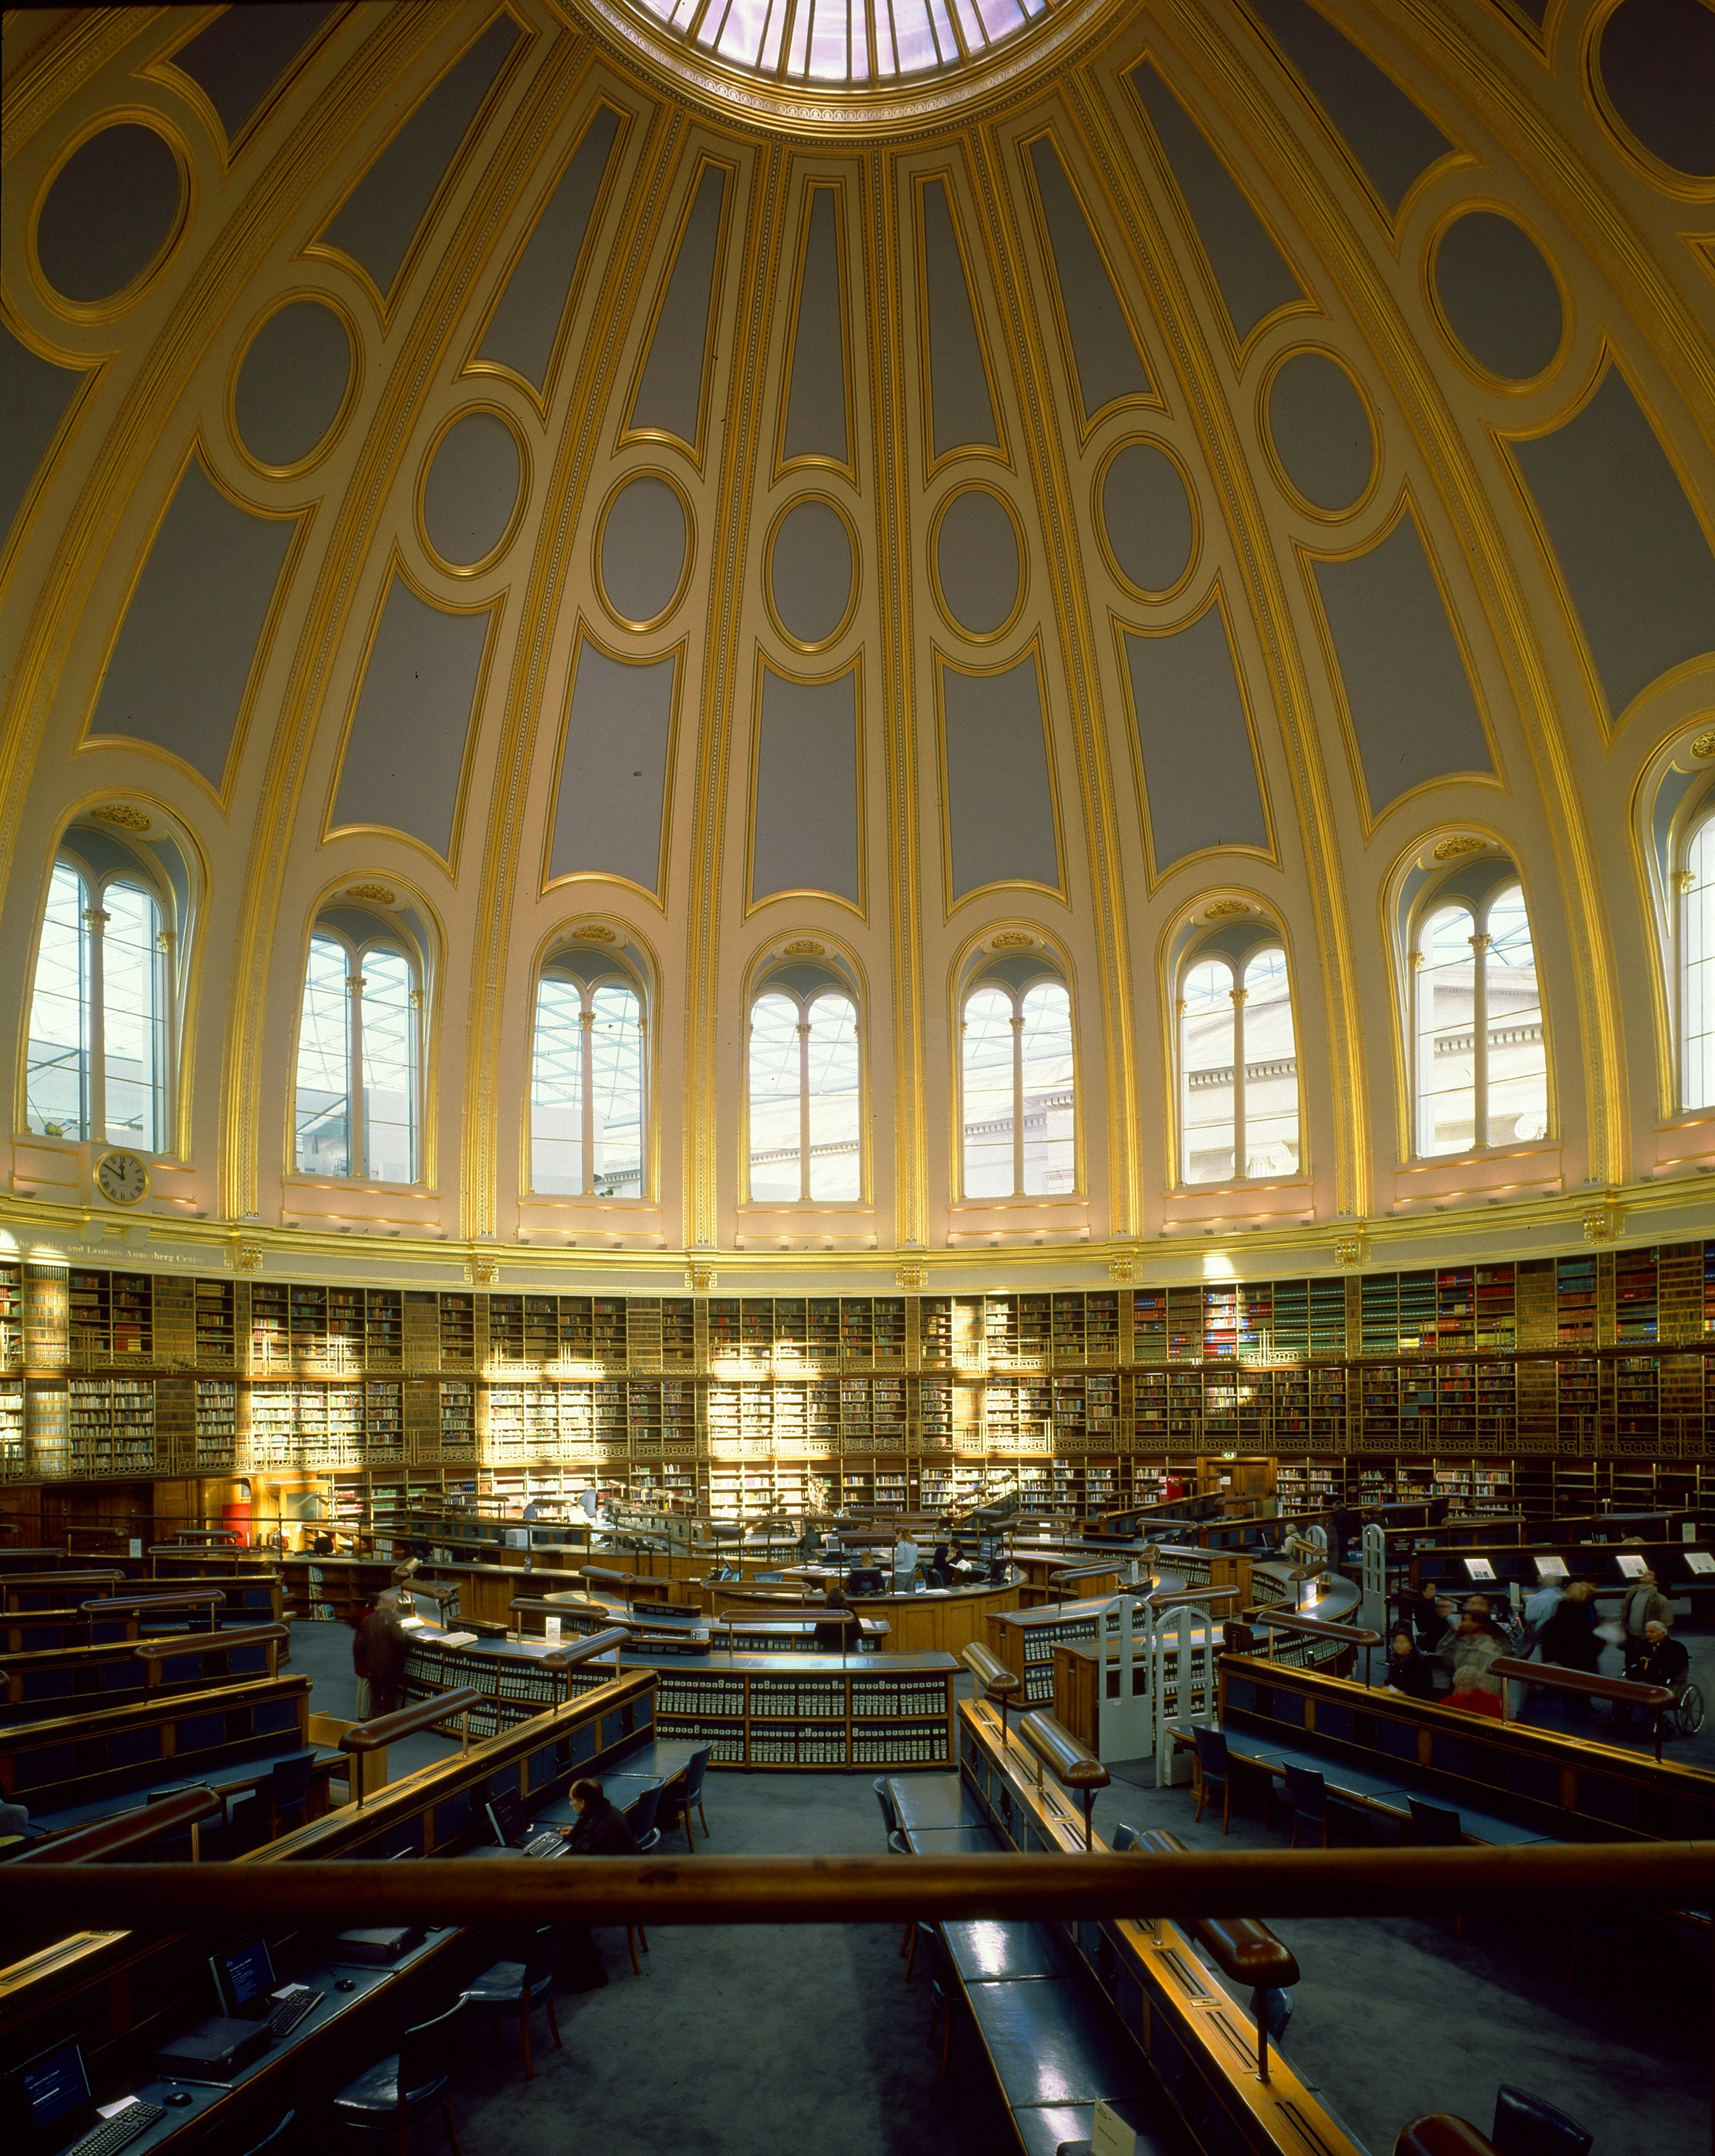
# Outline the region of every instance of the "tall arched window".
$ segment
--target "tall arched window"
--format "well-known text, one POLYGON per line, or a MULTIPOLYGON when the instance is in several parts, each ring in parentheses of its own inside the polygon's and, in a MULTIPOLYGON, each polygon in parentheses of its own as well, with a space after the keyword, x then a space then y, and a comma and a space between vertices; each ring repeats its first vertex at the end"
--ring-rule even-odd
POLYGON ((54 869, 44 916, 31 1001, 26 1064, 27 1127, 41 1133, 160 1152, 171 1148, 172 1062, 176 1046, 176 886, 182 860, 170 840, 161 843, 165 873, 158 877, 109 833, 78 826, 68 833, 54 869))
POLYGON ((400 932, 342 909, 320 916, 311 935, 300 1010, 294 1106, 294 1165, 300 1173, 407 1184, 419 1181, 424 1005, 420 952, 400 932))
POLYGON ((842 985, 826 985, 801 968, 770 979, 752 1003, 748 1065, 748 1198, 755 1204, 852 1204, 862 1199, 861 1070, 856 1004, 842 985))
POLYGON ((1289 974, 1285 951, 1277 942, 1256 940, 1277 932, 1254 922, 1201 939, 1181 960, 1179 1035, 1181 1177, 1189 1184, 1297 1175, 1302 1169, 1298 1071, 1289 974))
POLYGON ((1415 1152, 1430 1157, 1544 1137, 1548 1127, 1546 1045, 1533 941, 1521 886, 1510 877, 1481 885, 1476 870, 1433 892, 1418 908, 1416 941, 1413 950, 1415 1152))
POLYGON ((1715 810, 1692 827, 1676 879, 1678 893, 1678 963, 1681 1110, 1688 1111, 1715 1105, 1715 810))
POLYGON ((644 1003, 637 984, 614 973, 608 963, 577 952, 559 954, 547 962, 538 979, 531 1095, 531 1188, 538 1194, 639 1199, 643 1194, 646 1060, 644 1003))
POLYGON ((1075 1062, 1069 991, 1062 979, 1043 978, 1041 957, 987 966, 964 993, 961 1013, 962 1188, 966 1199, 1072 1194, 1076 1186, 1075 1062))

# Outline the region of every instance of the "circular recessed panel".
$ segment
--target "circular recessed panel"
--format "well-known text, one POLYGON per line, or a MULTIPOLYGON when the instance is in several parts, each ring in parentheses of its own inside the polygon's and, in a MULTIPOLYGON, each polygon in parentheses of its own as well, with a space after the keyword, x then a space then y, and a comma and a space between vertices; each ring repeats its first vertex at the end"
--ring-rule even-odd
POLYGON ((1017 613, 1022 593, 1022 567, 1018 532, 1004 502, 987 488, 969 487, 952 495, 941 513, 935 537, 934 558, 940 600, 949 619, 968 636, 982 641, 997 636, 1009 626, 1017 613))
POLYGON ((1715 178, 1715 13, 1701 0, 1621 0, 1599 33, 1599 59, 1603 88, 1624 126, 1643 147, 1670 169, 1695 179, 1715 178))
POLYGON ((317 301, 300 299, 271 314, 251 341, 239 371, 234 394, 234 423, 241 447, 256 464, 275 470, 295 468, 308 461, 325 441, 343 404, 352 377, 352 346, 346 326, 334 310, 317 301))
POLYGON ((506 537, 519 502, 522 475, 521 449, 511 427, 497 413, 480 409, 462 416, 443 434, 435 450, 422 496, 422 526, 429 546, 443 562, 455 569, 472 569, 492 557, 506 537))
POLYGON ((773 611, 783 634, 801 648, 812 650, 829 644, 841 631, 851 610, 855 583, 852 540, 845 521, 832 503, 820 497, 808 497, 788 508, 776 527, 769 555, 768 573, 773 611))
POLYGON ((1351 377, 1332 358, 1317 352, 1301 352, 1288 357, 1276 370, 1267 393, 1268 421, 1273 444, 1288 482, 1308 507, 1327 515, 1343 514, 1356 506, 1368 490, 1375 467, 1375 447, 1368 411, 1351 377))
POLYGON ((1101 521, 1113 562, 1123 580, 1141 595, 1159 595, 1176 588, 1190 569, 1197 536, 1191 501, 1178 465, 1163 449, 1143 441, 1125 444, 1109 460, 1100 482, 1101 521))
POLYGON ((1476 210, 1459 218, 1441 235, 1433 264, 1435 290, 1447 325, 1471 359, 1491 373, 1510 381, 1527 381, 1543 372, 1558 352, 1564 324, 1560 294, 1551 269, 1532 239, 1510 218, 1489 210, 1476 210))
POLYGON ((97 305, 120 295, 144 275, 163 251, 177 228, 185 185, 178 159, 162 136, 141 124, 124 123, 103 130, 78 147, 54 178, 42 207, 37 227, 36 254, 42 273, 52 290, 74 305, 97 305))
POLYGON ((630 480, 612 497, 603 520, 598 544, 599 573, 604 602, 615 618, 629 627, 649 626, 664 617, 676 602, 683 583, 689 554, 687 520, 680 496, 666 479, 647 474, 630 480))

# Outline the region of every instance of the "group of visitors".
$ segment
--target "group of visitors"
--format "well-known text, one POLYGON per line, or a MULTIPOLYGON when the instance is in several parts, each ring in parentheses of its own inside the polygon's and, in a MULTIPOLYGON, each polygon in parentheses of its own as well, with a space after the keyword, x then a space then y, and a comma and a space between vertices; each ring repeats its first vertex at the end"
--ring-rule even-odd
MULTIPOLYGON (((1500 1659, 1538 1657, 1543 1664, 1594 1676, 1611 1627, 1599 1625, 1594 1583, 1584 1578, 1545 1583, 1524 1603, 1522 1619, 1505 1599, 1473 1594, 1460 1607, 1426 1587, 1402 1589, 1387 1681, 1390 1689, 1492 1718, 1503 1719, 1502 1679, 1492 1666, 1500 1659), (1448 1679, 1444 1694, 1435 1685, 1438 1667, 1448 1679)), ((1671 1686, 1685 1676, 1690 1664, 1687 1649, 1671 1635, 1674 1613, 1653 1572, 1645 1569, 1625 1594, 1619 1626, 1626 1677, 1634 1682, 1671 1686)), ((1629 1727, 1632 1711, 1616 1703, 1609 1719, 1611 1731, 1629 1727)), ((1574 1693, 1569 1706, 1575 1715, 1589 1716, 1591 1702, 1574 1693)))

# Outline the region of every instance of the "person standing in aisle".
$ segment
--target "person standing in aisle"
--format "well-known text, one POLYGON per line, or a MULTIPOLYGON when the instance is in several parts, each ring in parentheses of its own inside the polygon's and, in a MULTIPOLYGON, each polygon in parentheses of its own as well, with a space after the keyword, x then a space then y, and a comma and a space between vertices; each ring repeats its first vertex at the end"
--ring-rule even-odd
MULTIPOLYGON (((1594 1583, 1580 1577, 1569 1581, 1558 1604, 1538 1635, 1544 1663, 1593 1676, 1598 1674, 1603 1642, 1597 1631, 1594 1583)), ((1589 1701, 1576 1695, 1570 1701, 1571 1711, 1583 1719, 1591 1712, 1589 1701)))
POLYGON ((895 1593, 908 1593, 911 1591, 919 1556, 918 1548, 906 1531, 902 1531, 893 1549, 892 1563, 895 1593))
POLYGON ((1665 1633, 1671 1629, 1674 1614, 1671 1603, 1660 1590, 1657 1575, 1647 1568, 1629 1586, 1622 1605, 1621 1618, 1625 1635, 1624 1651, 1627 1666, 1645 1651, 1646 1629, 1652 1624, 1659 1625, 1665 1633))

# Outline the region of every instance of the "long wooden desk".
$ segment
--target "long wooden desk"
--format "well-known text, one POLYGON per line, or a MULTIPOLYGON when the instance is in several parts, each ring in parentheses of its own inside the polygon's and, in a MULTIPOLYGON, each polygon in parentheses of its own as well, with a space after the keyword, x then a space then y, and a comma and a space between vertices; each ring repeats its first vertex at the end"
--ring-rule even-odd
MULTIPOLYGON (((1132 2087, 1114 2091, 1123 2100, 1147 2092, 1156 2128, 1177 2128, 1208 2156, 1230 2156, 1240 2148, 1264 2156, 1364 2156, 1363 2151, 1279 2052, 1271 2053, 1270 2080, 1257 2079, 1255 2038, 1244 2009, 1229 1995, 1179 1923, 1137 1916, 1041 1927, 1076 1955, 1112 2006, 1132 2056, 1113 2062, 1113 2071, 1134 2076, 1132 2087)), ((1085 1846, 1081 1807, 1040 1765, 986 1701, 962 1701, 958 1711, 960 1772, 983 1816, 1009 1848, 1028 1853, 1076 1853, 1085 1846)), ((1020 2143, 1033 2156, 1057 2146, 1048 2133, 1069 2140, 1089 2136, 1090 2107, 1085 2104, 1065 2132, 1060 2119, 1014 2120, 1020 2143)), ((1009 2000, 994 1999, 996 2028, 1010 2022, 1019 2032, 1013 2041, 1030 2041, 1032 1999, 1016 1994, 1009 2000)), ((1068 1994, 1050 2003, 1055 2025, 1076 2002, 1068 1994)), ((1139 1858, 1139 1899, 1147 1904, 1148 1858, 1139 1858)), ((1053 2056, 1054 2025, 1042 2033, 1046 2056, 1053 2056)), ((1107 1847, 1098 1835, 1091 1846, 1101 1852, 1107 1847)))

